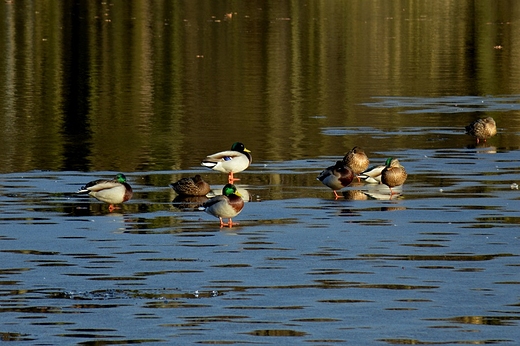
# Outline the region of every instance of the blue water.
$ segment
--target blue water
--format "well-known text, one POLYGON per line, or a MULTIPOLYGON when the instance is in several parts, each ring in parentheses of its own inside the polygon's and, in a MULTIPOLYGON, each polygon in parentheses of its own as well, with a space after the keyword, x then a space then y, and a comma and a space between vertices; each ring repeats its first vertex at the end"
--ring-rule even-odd
MULTIPOLYGON (((72 194, 89 178, 112 176, 112 172, 87 173, 67 172, 32 172, 2 175, 0 202, 1 304, 0 327, 4 340, 24 341, 28 344, 151 343, 283 344, 316 343, 386 344, 429 343, 457 344, 478 343, 513 344, 518 340, 518 298, 519 192, 514 185, 519 173, 517 153, 486 146, 480 148, 406 151, 399 156, 411 176, 398 194, 391 197, 386 186, 356 183, 344 190, 345 198, 334 200, 332 191, 314 179, 319 171, 330 162, 330 158, 284 162, 257 163, 240 175, 239 188, 249 196, 243 212, 233 220, 241 224, 232 228, 220 228, 217 219, 197 209, 193 204, 171 203, 176 196, 166 183, 179 174, 189 176, 191 172, 155 172, 127 174, 136 196, 119 210, 109 213, 107 206, 88 197, 72 194)), ((225 174, 201 171, 216 190, 225 182, 225 174)))

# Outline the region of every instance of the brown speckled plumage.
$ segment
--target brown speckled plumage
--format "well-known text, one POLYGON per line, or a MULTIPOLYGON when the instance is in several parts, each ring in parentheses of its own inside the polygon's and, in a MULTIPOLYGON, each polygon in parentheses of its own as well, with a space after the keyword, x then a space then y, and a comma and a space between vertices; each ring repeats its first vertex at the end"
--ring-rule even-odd
POLYGON ((381 182, 386 185, 390 188, 391 194, 395 194, 392 190, 393 187, 401 186, 405 182, 407 178, 407 173, 404 167, 399 163, 398 159, 394 158, 389 158, 387 161, 386 166, 381 175, 381 182))
POLYGON ((183 178, 174 183, 171 184, 171 186, 176 193, 183 196, 204 196, 209 193, 210 189, 210 185, 206 182, 205 182, 201 176, 197 174, 193 177, 183 178))
POLYGON ((364 150, 356 146, 351 149, 344 157, 343 160, 347 166, 351 168, 356 175, 357 175, 363 172, 368 168, 369 164, 369 160, 364 150))
POLYGON ((485 118, 476 120, 467 126, 465 128, 467 134, 472 136, 476 138, 478 144, 481 140, 485 142, 489 138, 493 136, 497 133, 496 124, 495 120, 491 117, 487 117, 485 118))

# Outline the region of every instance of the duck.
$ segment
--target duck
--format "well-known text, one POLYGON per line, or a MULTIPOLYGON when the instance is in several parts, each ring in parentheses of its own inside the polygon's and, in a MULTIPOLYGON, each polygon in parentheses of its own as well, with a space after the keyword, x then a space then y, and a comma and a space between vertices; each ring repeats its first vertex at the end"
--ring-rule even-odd
POLYGON ((193 177, 186 177, 181 179, 174 183, 170 184, 170 185, 177 194, 183 196, 204 196, 208 194, 211 189, 209 184, 205 180, 204 182, 203 178, 198 174, 193 177))
POLYGON ((465 127, 466 134, 470 135, 476 138, 477 145, 481 140, 485 143, 488 138, 495 136, 497 132, 495 120, 491 117, 485 117, 487 118, 478 119, 474 121, 465 127))
POLYGON ((228 183, 231 184, 240 179, 234 177, 233 173, 238 173, 243 171, 249 167, 252 161, 251 151, 246 148, 242 142, 234 142, 232 145, 230 150, 220 152, 207 156, 201 163, 201 165, 224 173, 228 173, 228 183))
POLYGON ((343 160, 348 167, 350 167, 356 176, 359 182, 361 181, 358 175, 363 172, 368 168, 369 164, 369 160, 364 150, 356 146, 355 146, 344 156, 343 160))
POLYGON ((219 218, 220 222, 220 227, 229 226, 230 228, 234 225, 238 225, 238 223, 233 223, 232 218, 238 215, 242 210, 245 204, 235 185, 228 183, 222 188, 222 194, 214 197, 203 203, 201 209, 209 214, 219 218), (229 219, 226 224, 223 220, 224 217, 229 219))
POLYGON ((382 172, 386 167, 386 165, 376 165, 367 169, 360 174, 359 173, 358 177, 366 182, 366 183, 379 184, 381 183, 381 176, 382 172))
POLYGON ((114 204, 121 204, 131 199, 133 195, 132 187, 128 184, 126 176, 122 173, 118 173, 113 180, 105 180, 103 179, 92 181, 83 186, 78 190, 77 194, 87 194, 97 199, 98 200, 109 204, 109 212, 119 208, 114 207, 114 204))
POLYGON ((399 162, 397 158, 388 158, 385 164, 386 167, 383 170, 381 174, 381 182, 386 185, 390 188, 391 195, 395 194, 394 193, 391 188, 403 185, 407 178, 407 173, 405 169, 399 162))
POLYGON ((354 172, 350 167, 346 165, 344 161, 337 161, 335 165, 326 168, 318 175, 317 180, 321 181, 325 185, 332 189, 337 200, 340 196, 337 192, 351 183, 355 176, 354 172))

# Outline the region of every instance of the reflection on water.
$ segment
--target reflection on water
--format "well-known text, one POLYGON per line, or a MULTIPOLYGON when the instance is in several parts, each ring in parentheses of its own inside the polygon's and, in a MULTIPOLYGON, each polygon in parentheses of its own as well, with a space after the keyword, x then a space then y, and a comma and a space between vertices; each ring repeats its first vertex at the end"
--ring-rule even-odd
MULTIPOLYGON (((386 186, 356 182, 342 191, 344 198, 335 200, 315 176, 331 157, 254 166, 242 173, 240 188, 252 196, 240 216, 240 225, 224 230, 197 208, 198 200, 180 200, 169 186, 171 172, 129 173, 128 178, 134 187, 135 197, 111 214, 105 204, 70 193, 85 176, 72 172, 35 172, 1 175, 0 222, 3 226, 0 243, 4 266, 0 270, 0 316, 4 316, 4 339, 52 344, 72 340, 76 343, 108 342, 145 343, 181 341, 191 343, 266 343, 293 342, 343 343, 351 340, 357 344, 376 342, 391 344, 424 343, 510 343, 516 340, 520 314, 515 293, 518 251, 516 231, 520 218, 515 204, 519 191, 511 188, 511 181, 518 176, 518 160, 514 152, 499 150, 493 155, 465 149, 416 150, 399 153, 411 175, 396 198, 390 199, 386 186), (464 173, 455 161, 466 163, 464 173)), ((204 179, 218 182, 224 176, 206 171, 204 179)), ((222 185, 214 185, 216 193, 222 185)))
POLYGON ((263 2, 184 1, 116 2, 5 2, 1 7, 0 106, 0 332, 2 340, 39 344, 304 344, 511 344, 517 341, 520 307, 518 300, 519 150, 520 120, 518 113, 520 76, 517 26, 520 3, 488 1, 390 2, 351 1, 263 2), (200 173, 218 195, 227 177, 199 166, 206 154, 229 146, 243 140, 256 160, 240 176, 239 191, 247 200, 236 227, 223 229, 197 207, 207 198, 179 198, 168 185, 182 178, 200 173), (410 175, 394 197, 385 185, 356 182, 341 191, 344 198, 334 199, 329 189, 316 180, 316 175, 354 146, 363 147, 373 164, 381 164, 390 156, 398 157, 410 175), (134 190, 133 198, 111 214, 106 204, 74 194, 78 187, 93 177, 110 177, 124 171, 134 190), (471 120, 489 115, 497 119, 498 135, 478 145, 463 130, 471 120))
POLYGON ((228 147, 236 140, 246 141, 257 162, 293 160, 343 154, 344 149, 358 145, 372 152, 382 149, 420 148, 452 138, 458 128, 479 116, 493 115, 501 128, 512 126, 514 133, 499 131, 500 147, 518 147, 518 118, 507 116, 518 111, 520 78, 518 40, 514 26, 520 7, 516 2, 481 1, 477 3, 445 0, 434 3, 420 2, 379 4, 365 1, 317 1, 303 6, 277 1, 228 3, 220 1, 173 2, 161 0, 151 3, 135 3, 129 6, 123 2, 44 4, 7 3, 0 7, 2 33, 0 65, 0 123, 0 172, 19 172, 40 169, 56 171, 117 171, 128 172, 191 169, 209 152, 228 147), (412 142, 395 138, 387 140, 386 132, 429 126, 442 130, 431 137, 412 142), (377 132, 365 137, 363 128, 377 132), (335 133, 335 128, 349 130, 335 133))

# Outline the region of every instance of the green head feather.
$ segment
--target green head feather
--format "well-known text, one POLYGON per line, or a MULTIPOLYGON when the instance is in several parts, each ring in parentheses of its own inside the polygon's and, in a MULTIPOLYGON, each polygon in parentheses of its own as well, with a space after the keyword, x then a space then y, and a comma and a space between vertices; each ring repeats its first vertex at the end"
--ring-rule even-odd
POLYGON ((124 174, 120 173, 118 175, 117 173, 115 180, 117 180, 117 182, 122 183, 126 183, 127 181, 126 176, 124 174))
POLYGON ((233 194, 240 196, 238 192, 237 193, 237 188, 232 184, 227 184, 223 187, 222 194, 222 195, 227 196, 229 196, 233 194))
POLYGON ((232 152, 233 151, 244 152, 249 152, 251 151, 247 149, 243 143, 239 142, 235 142, 231 147, 232 152))
POLYGON ((393 159, 394 158, 390 157, 386 160, 385 165, 386 166, 390 166, 391 162, 393 159))

